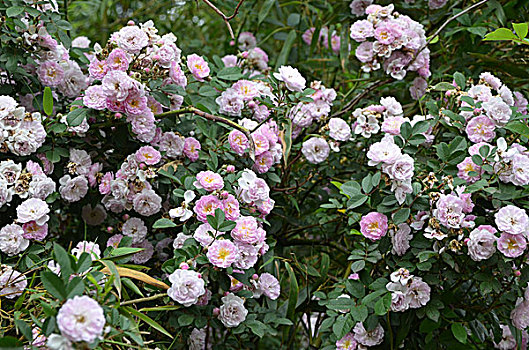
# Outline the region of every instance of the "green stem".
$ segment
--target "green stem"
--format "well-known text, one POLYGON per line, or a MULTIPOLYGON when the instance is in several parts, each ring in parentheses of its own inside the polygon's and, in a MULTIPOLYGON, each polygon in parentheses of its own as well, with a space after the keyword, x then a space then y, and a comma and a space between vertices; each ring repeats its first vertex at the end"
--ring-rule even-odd
POLYGON ((126 305, 133 304, 141 302, 150 301, 154 300, 167 296, 167 294, 165 293, 159 293, 161 294, 156 294, 152 296, 148 297, 141 298, 132 300, 125 301, 121 303, 120 302, 120 306, 124 306, 126 305))
POLYGON ((249 153, 251 159, 255 162, 255 145, 252 138, 249 130, 240 125, 233 121, 223 117, 210 114, 191 106, 176 110, 170 111, 155 115, 155 116, 160 118, 176 116, 182 114, 188 113, 192 113, 199 116, 209 120, 227 125, 244 133, 248 140, 250 148, 249 153))

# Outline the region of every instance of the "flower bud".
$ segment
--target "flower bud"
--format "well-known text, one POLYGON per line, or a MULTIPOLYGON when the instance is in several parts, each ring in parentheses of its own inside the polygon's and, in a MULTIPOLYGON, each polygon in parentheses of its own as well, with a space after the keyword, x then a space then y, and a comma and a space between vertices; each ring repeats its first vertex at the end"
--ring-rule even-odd
POLYGON ((355 280, 359 280, 359 274, 357 273, 353 273, 349 275, 348 278, 348 279, 355 280))

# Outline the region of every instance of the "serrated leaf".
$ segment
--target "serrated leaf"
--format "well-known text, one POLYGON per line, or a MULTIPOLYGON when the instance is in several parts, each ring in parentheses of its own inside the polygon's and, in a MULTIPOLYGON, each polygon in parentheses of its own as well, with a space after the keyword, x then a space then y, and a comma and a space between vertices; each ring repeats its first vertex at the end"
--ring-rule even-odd
POLYGON ((485 35, 484 41, 508 40, 515 40, 519 38, 510 30, 506 28, 499 28, 494 31, 485 35))
POLYGON ((100 260, 106 267, 109 271, 110 272, 109 274, 114 276, 114 278, 113 283, 118 293, 118 296, 120 300, 121 298, 121 290, 122 286, 121 282, 121 278, 116 266, 113 261, 107 260, 100 260))
POLYGON ((243 77, 242 76, 242 72, 240 68, 238 67, 225 67, 218 71, 217 76, 220 79, 233 81, 231 80, 238 80, 243 77))
POLYGON ((529 137, 529 127, 521 121, 516 120, 511 122, 510 122, 504 126, 504 128, 513 132, 524 136, 529 137))
POLYGON ((358 322, 363 322, 367 319, 368 315, 368 308, 364 305, 358 305, 351 307, 350 315, 354 318, 354 320, 358 322))
POLYGON ((456 83, 461 89, 464 89, 466 84, 465 76, 461 73, 459 72, 455 72, 453 76, 456 83))
POLYGON ((170 338, 173 339, 173 336, 158 323, 152 319, 148 316, 138 311, 131 307, 123 307, 126 311, 132 314, 152 327, 170 338))
POLYGON ((40 275, 44 288, 54 297, 62 300, 66 299, 67 293, 66 295, 66 290, 63 282, 56 274, 50 271, 42 271, 40 275))
POLYGON ((13 6, 8 8, 7 7, 6 14, 8 17, 14 17, 20 15, 25 10, 24 7, 20 6, 13 6))
POLYGON ((263 337, 265 333, 266 325, 262 322, 258 320, 252 320, 247 322, 246 323, 246 324, 251 330, 254 334, 261 338, 263 337))
POLYGON ((520 39, 524 39, 527 36, 529 27, 529 23, 514 23, 512 24, 516 34, 517 34, 520 39))
POLYGON ((170 228, 178 226, 171 220, 166 218, 162 218, 160 219, 159 219, 154 223, 152 227, 156 229, 165 228, 170 228))
POLYGON ((454 90, 455 88, 451 83, 445 82, 441 82, 437 84, 432 88, 436 91, 445 91, 454 90))
POLYGON ((72 127, 79 126, 84 120, 88 111, 86 108, 77 108, 72 111, 68 114, 66 119, 67 121, 68 126, 72 127))
POLYGON ((398 225, 398 224, 403 223, 409 218, 410 214, 410 209, 408 208, 401 208, 394 214, 393 215, 393 222, 398 225))
POLYGON ((353 321, 351 316, 347 314, 345 315, 341 315, 337 318, 332 327, 334 335, 339 339, 340 339, 350 332, 354 325, 354 321, 353 321))
POLYGON ((43 94, 43 109, 46 115, 50 116, 53 112, 53 99, 52 92, 50 87, 45 87, 43 94))
POLYGON ((460 342, 464 344, 466 344, 467 340, 467 332, 464 326, 460 323, 452 323, 451 328, 452 333, 456 339, 460 342))

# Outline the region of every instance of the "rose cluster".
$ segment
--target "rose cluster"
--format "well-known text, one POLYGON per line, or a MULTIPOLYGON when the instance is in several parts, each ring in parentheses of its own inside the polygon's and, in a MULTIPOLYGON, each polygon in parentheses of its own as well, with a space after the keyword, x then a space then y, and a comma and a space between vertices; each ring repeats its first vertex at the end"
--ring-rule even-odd
MULTIPOLYGON (((470 87, 467 91, 455 90, 447 90, 447 96, 456 96, 460 104, 460 114, 464 119, 458 121, 464 125, 468 139, 475 144, 468 148, 469 155, 457 165, 458 169, 458 176, 469 183, 477 182, 484 173, 495 174, 504 182, 520 186, 529 184, 529 155, 526 148, 518 142, 514 142, 508 145, 505 138, 501 137, 496 140, 496 146, 490 143, 496 138, 498 128, 505 128, 508 123, 515 118, 515 113, 525 113, 527 109, 527 101, 521 93, 517 92, 514 93, 499 79, 486 71, 480 75, 479 83, 470 87), (494 161, 489 162, 489 166, 483 166, 487 156, 494 151, 494 161), (481 162, 473 157, 482 158, 481 162)), ((445 121, 451 125, 456 122, 445 115, 445 121)))
MULTIPOLYGON (((146 83, 150 80, 160 80, 163 86, 171 85, 183 87, 187 86, 187 79, 181 67, 181 51, 176 45, 176 37, 171 33, 161 36, 157 34, 158 30, 154 27, 151 20, 138 26, 133 23, 112 34, 105 48, 98 50, 89 65, 90 78, 95 82, 86 90, 83 100, 84 106, 97 110, 110 110, 120 119, 123 112, 131 124, 133 132, 140 141, 147 142, 152 141, 156 135, 155 114, 161 113, 164 106, 149 92, 150 88, 146 83)), ((191 73, 200 81, 210 73, 207 64, 199 55, 189 55, 187 64, 191 73)), ((168 91, 164 96, 171 103, 166 107, 172 110, 180 107, 183 101, 183 96, 168 91)))
POLYGON ((395 312, 403 312, 411 308, 419 308, 426 305, 430 299, 430 286, 420 278, 411 274, 410 271, 404 268, 401 268, 390 275, 391 281, 386 285, 386 289, 391 292, 392 301, 391 310, 395 312))
MULTIPOLYGON (((199 223, 192 234, 179 233, 174 241, 173 246, 177 251, 184 250, 189 242, 193 242, 202 252, 207 260, 194 259, 179 262, 179 267, 168 276, 172 286, 167 293, 173 300, 187 307, 194 305, 202 306, 208 304, 214 291, 208 289, 210 273, 204 264, 210 264, 216 268, 232 270, 234 274, 241 273, 255 266, 259 257, 266 253, 269 247, 266 242, 266 232, 256 217, 241 214, 259 212, 263 218, 272 210, 274 203, 269 196, 270 190, 265 181, 259 178, 253 171, 246 169, 238 174, 237 186, 233 187, 230 183, 234 169, 226 167, 225 178, 220 174, 209 170, 199 172, 193 185, 201 196, 192 204, 197 195, 191 190, 184 192, 184 200, 181 207, 171 209, 169 213, 172 218, 187 221, 195 214, 199 223), (222 212, 222 217, 233 224, 227 228, 215 227, 215 222, 210 220, 219 217, 219 211, 222 212), (231 194, 227 188, 234 188, 231 194)), ((244 289, 252 292, 255 299, 263 295, 275 300, 279 295, 279 283, 275 277, 267 272, 260 275, 254 275, 250 284, 244 285, 229 274, 231 281, 230 291, 234 293, 244 289)), ((245 319, 248 312, 244 305, 245 300, 229 292, 222 299, 222 304, 217 314, 222 323, 227 327, 236 327, 245 319)))
POLYGON ((108 172, 102 175, 101 179, 98 186, 99 192, 104 195, 102 202, 107 209, 115 213, 133 209, 139 214, 145 216, 150 216, 159 212, 162 204, 162 198, 156 193, 149 181, 157 177, 156 169, 152 166, 159 163, 161 159, 161 153, 151 146, 143 146, 137 150, 134 154, 129 155, 115 174, 108 172))
POLYGON ((247 32, 243 32, 239 34, 238 41, 238 47, 242 52, 237 55, 230 54, 221 58, 226 68, 235 67, 241 67, 244 74, 249 74, 250 77, 253 77, 264 74, 268 74, 269 69, 268 64, 269 59, 267 54, 264 50, 257 46, 257 40, 253 33, 247 32))
MULTIPOLYGON (((319 81, 315 81, 310 84, 311 89, 315 90, 313 93, 306 96, 313 100, 310 102, 300 102, 289 111, 289 117, 292 121, 293 125, 293 137, 297 136, 306 128, 310 127, 314 122, 325 121, 330 113, 333 102, 336 98, 336 91, 331 88, 327 88, 319 81)), ((303 82, 303 89, 305 85, 303 82)))
POLYGON ((48 233, 48 224, 50 208, 45 199, 55 191, 56 185, 54 181, 45 174, 40 165, 30 160, 26 163, 26 167, 23 169, 21 164, 13 162, 12 160, 9 160, 0 162, 0 207, 10 203, 14 198, 15 195, 24 200, 16 207, 17 216, 14 223, 5 226, 0 229, 0 251, 12 256, 19 253, 24 250, 29 246, 29 240, 43 241, 48 233))
MULTIPOLYGON (((26 27, 23 31, 22 36, 29 47, 32 54, 33 62, 24 67, 30 72, 35 74, 43 86, 47 86, 55 89, 68 99, 76 98, 89 84, 89 79, 83 72, 79 64, 70 57, 70 53, 68 49, 49 34, 45 25, 41 22, 33 23, 29 15, 21 20, 26 27)), ((73 40, 71 44, 72 48, 88 48, 91 42, 85 37, 80 37, 73 40)), ((40 7, 39 10, 44 12, 49 11, 57 12, 58 6, 51 1, 42 5, 35 4, 35 7, 40 7)), ((24 104, 29 111, 33 109, 32 102, 36 95, 34 94, 28 94, 22 97, 25 102, 24 104)))
POLYGON ((362 64, 362 70, 368 72, 377 70, 382 67, 386 73, 399 80, 403 79, 409 71, 417 71, 422 79, 426 79, 431 75, 430 68, 430 53, 426 45, 426 38, 423 26, 409 17, 394 11, 394 4, 385 7, 378 5, 371 5, 366 8, 365 12, 368 16, 366 20, 359 20, 352 24, 350 31, 351 38, 360 43, 355 52, 356 57, 362 64))
POLYGON ((27 113, 25 107, 19 105, 16 100, 9 96, 2 95, 0 98, 0 153, 12 153, 18 156, 26 156, 36 152, 39 147, 43 145, 47 135, 45 128, 42 124, 44 118, 39 112, 27 113))

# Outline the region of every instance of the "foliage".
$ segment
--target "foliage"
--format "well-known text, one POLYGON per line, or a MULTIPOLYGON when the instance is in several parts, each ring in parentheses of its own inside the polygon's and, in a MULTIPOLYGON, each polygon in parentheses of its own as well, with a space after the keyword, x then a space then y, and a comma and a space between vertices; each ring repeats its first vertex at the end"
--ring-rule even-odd
POLYGON ((0 4, 0 348, 74 348, 247 349, 251 348, 382 349, 435 347, 442 349, 526 348, 529 320, 529 273, 527 265, 529 164, 527 110, 527 3, 523 1, 381 1, 365 10, 370 1, 274 0, 172 1, 102 0, 43 1, 7 0, 0 4))

